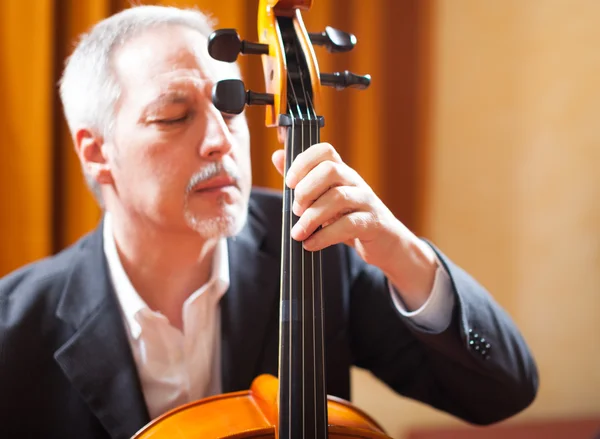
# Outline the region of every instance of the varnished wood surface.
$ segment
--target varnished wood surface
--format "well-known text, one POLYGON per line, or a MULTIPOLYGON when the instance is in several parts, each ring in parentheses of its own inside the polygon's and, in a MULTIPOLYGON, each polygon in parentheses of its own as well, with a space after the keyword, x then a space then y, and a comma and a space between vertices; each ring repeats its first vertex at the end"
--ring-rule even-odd
MULTIPOLYGON (((187 439, 196 438, 209 439, 276 438, 278 379, 269 375, 261 375, 255 379, 250 390, 214 396, 179 407, 159 417, 137 433, 132 439, 187 439)), ((358 439, 384 439, 389 438, 374 420, 348 402, 334 397, 328 397, 329 439, 353 438, 358 439)))

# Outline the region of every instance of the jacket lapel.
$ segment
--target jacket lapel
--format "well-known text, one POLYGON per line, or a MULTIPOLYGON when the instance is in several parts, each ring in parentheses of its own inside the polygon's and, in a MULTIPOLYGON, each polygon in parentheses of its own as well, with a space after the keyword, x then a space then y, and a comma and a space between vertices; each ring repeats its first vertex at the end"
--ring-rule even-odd
MULTIPOLYGON (((129 438, 150 421, 116 297, 111 284, 103 251, 102 225, 82 243, 56 314, 74 329, 74 335, 54 353, 56 361, 112 438, 129 438)), ((257 373, 260 357, 269 326, 274 328, 278 313, 280 263, 278 251, 266 250, 264 246, 267 237, 266 220, 251 204, 248 220, 243 230, 236 237, 228 239, 228 248, 230 271, 230 287, 220 302, 222 335, 221 350, 222 392, 248 389, 257 373)))
MULTIPOLYGON (((249 388, 252 380, 257 374, 262 349, 268 328, 278 328, 272 324, 278 318, 277 307, 279 296, 280 261, 278 252, 268 251, 264 248, 267 232, 264 226, 266 221, 251 203, 249 216, 245 227, 239 235, 228 240, 228 250, 230 270, 230 287, 221 301, 221 351, 222 391, 226 393, 249 388)), ((279 243, 274 248, 281 248, 279 243)))
POLYGON ((103 251, 102 225, 84 241, 74 265, 57 311, 57 316, 74 328, 75 333, 62 347, 55 352, 55 358, 67 377, 78 391, 105 428, 113 438, 129 438, 150 420, 148 415, 119 307, 110 282, 106 262, 103 251))

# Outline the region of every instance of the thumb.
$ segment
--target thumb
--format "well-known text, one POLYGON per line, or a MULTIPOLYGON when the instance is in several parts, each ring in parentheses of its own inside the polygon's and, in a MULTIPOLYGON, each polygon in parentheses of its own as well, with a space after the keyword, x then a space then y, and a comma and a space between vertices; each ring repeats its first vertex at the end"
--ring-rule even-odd
POLYGON ((279 173, 283 176, 284 172, 285 160, 285 153, 283 149, 280 149, 275 151, 272 155, 272 161, 276 168, 279 173))

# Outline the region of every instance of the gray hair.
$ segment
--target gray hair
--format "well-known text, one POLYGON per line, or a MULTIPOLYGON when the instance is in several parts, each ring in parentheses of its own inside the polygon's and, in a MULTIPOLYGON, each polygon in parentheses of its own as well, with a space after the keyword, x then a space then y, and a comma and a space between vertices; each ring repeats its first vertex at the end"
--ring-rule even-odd
MULTIPOLYGON (((101 135, 106 139, 110 139, 114 127, 115 107, 121 94, 120 86, 112 67, 112 56, 115 50, 134 36, 150 28, 162 25, 181 25, 194 29, 207 37, 213 32, 213 20, 196 9, 182 9, 170 7, 144 5, 132 7, 105 19, 94 26, 89 33, 82 35, 73 52, 67 60, 63 75, 59 82, 59 90, 66 120, 72 135, 81 127, 89 128, 97 135, 101 135)), ((85 175, 87 183, 98 202, 102 205, 102 199, 99 185, 89 175, 85 175)))

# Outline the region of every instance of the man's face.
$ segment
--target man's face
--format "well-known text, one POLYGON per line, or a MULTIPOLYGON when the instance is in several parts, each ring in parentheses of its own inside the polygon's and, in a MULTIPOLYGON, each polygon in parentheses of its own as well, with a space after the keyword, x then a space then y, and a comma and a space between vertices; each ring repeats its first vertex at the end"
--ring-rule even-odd
POLYGON ((235 76, 230 67, 209 58, 206 54, 207 39, 197 31, 181 26, 162 26, 145 32, 133 38, 115 52, 113 64, 122 92, 115 111, 115 125, 108 153, 117 200, 127 217, 173 231, 195 230, 204 238, 233 235, 240 230, 245 220, 251 183, 249 135, 244 115, 232 117, 221 114, 212 104, 210 91, 217 80, 235 76))

